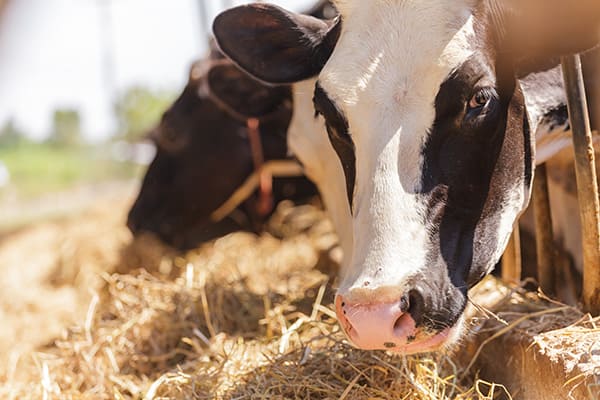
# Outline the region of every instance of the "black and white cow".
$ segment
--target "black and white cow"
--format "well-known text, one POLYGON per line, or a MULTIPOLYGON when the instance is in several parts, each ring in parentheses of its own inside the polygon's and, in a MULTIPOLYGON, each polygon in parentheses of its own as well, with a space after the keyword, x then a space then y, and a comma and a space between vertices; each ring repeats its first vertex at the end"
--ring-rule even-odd
MULTIPOLYGON (((343 167, 346 194, 335 198, 334 210, 348 207, 350 246, 346 250, 341 282, 336 298, 336 312, 346 334, 359 349, 387 349, 405 354, 436 350, 454 342, 460 335, 467 291, 493 269, 506 245, 514 223, 529 201, 535 162, 534 134, 560 104, 537 98, 547 82, 560 89, 560 74, 554 69, 558 56, 586 50, 599 42, 600 4, 597 0, 380 0, 337 0, 340 16, 327 22, 289 12, 273 5, 255 4, 228 10, 215 19, 214 30, 220 48, 245 70, 264 81, 278 84, 295 82, 318 76, 313 94, 316 111, 324 117, 330 141, 343 167)), ((317 145, 308 143, 305 148, 292 148, 301 160, 306 153, 323 151, 317 145)), ((320 187, 338 183, 329 178, 320 187)))

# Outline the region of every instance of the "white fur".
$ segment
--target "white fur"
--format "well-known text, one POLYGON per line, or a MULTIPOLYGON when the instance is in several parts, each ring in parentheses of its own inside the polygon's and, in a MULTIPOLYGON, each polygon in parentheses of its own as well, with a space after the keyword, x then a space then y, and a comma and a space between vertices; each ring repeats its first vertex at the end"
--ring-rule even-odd
POLYGON ((470 0, 397 0, 345 0, 337 3, 344 22, 341 37, 332 56, 319 77, 320 83, 348 119, 349 130, 356 147, 356 181, 352 227, 354 234, 353 255, 345 258, 340 293, 350 301, 368 302, 376 299, 381 302, 396 300, 405 288, 407 279, 425 267, 425 256, 429 247, 427 227, 421 222, 425 207, 417 198, 422 170, 422 148, 435 117, 434 101, 441 84, 450 73, 470 56, 473 31, 470 0))
POLYGON ((305 173, 317 186, 339 237, 340 243, 345 259, 352 253, 352 238, 350 209, 347 199, 344 173, 339 159, 329 140, 322 116, 316 117, 312 100, 315 86, 315 79, 293 84, 294 106, 294 114, 288 132, 288 146, 293 154, 301 161, 305 168, 305 173))

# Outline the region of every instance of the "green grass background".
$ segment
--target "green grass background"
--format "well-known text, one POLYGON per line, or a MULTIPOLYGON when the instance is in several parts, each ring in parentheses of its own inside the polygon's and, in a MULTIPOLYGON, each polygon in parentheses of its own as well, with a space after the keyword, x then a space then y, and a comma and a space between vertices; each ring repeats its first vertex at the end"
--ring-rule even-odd
POLYGON ((48 193, 67 189, 80 184, 86 184, 105 181, 130 179, 138 177, 142 174, 144 168, 131 163, 114 161, 110 157, 110 145, 64 147, 35 143, 28 143, 12 147, 0 148, 0 159, 7 167, 11 176, 11 181, 8 187, 0 190, 0 196, 3 191, 14 190, 18 193, 19 197, 30 198, 48 193))

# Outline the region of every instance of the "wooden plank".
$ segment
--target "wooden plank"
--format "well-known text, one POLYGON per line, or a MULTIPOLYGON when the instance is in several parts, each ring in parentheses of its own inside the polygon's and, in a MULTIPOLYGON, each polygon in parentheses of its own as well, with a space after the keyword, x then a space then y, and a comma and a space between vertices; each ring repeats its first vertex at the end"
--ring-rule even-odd
POLYGON ((581 220, 582 222, 584 267, 583 280, 583 299, 585 310, 596 315, 600 315, 600 223, 599 218, 600 208, 598 196, 598 187, 595 166, 595 157, 582 73, 581 60, 579 56, 562 57, 563 73, 567 92, 569 113, 575 150, 575 161, 581 220))
POLYGON ((502 259, 502 279, 508 283, 519 283, 522 278, 522 262, 520 236, 520 229, 517 221, 514 227, 513 232, 510 239, 502 259))
POLYGON ((555 252, 550 204, 548 185, 548 179, 546 165, 543 164, 536 167, 534 183, 533 184, 533 205, 536 234, 536 245, 537 261, 538 281, 543 292, 548 295, 554 295, 556 287, 555 282, 556 273, 554 259, 555 261, 555 252))

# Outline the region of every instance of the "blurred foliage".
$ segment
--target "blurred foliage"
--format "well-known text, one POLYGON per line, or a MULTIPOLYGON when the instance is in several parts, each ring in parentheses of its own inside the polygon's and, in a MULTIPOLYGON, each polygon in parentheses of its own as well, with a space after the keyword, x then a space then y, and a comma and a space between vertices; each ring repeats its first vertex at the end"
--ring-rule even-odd
POLYGON ((81 126, 81 119, 78 111, 73 109, 56 109, 53 114, 53 123, 52 130, 48 139, 48 143, 59 146, 76 146, 82 143, 81 126))
POLYGON ((175 97, 174 93, 165 91, 154 91, 144 87, 134 86, 126 91, 117 101, 115 105, 115 110, 119 127, 119 131, 117 137, 132 142, 138 140, 155 126, 159 122, 162 115, 169 107, 175 97))
POLYGON ((18 128, 15 123, 14 120, 10 119, 0 129, 0 148, 14 147, 26 142, 28 142, 25 133, 18 128))
POLYGON ((126 162, 115 162, 111 156, 111 145, 54 146, 43 143, 35 143, 27 142, 15 147, 0 147, 0 159, 7 167, 11 175, 11 184, 7 189, 16 190, 20 197, 33 197, 49 192, 67 189, 79 184, 89 184, 97 182, 127 179, 139 176, 143 167, 126 162))
POLYGON ((113 138, 105 143, 87 144, 83 135, 80 115, 77 110, 65 108, 57 109, 52 114, 52 128, 48 139, 40 143, 29 140, 26 135, 11 119, 0 128, 0 160, 7 168, 10 174, 10 184, 0 189, 0 201, 5 194, 16 195, 20 198, 31 198, 51 192, 66 190, 78 185, 135 178, 139 178, 145 169, 126 158, 119 157, 115 140, 136 141, 156 124, 174 99, 174 94, 161 91, 154 91, 141 87, 133 87, 125 92, 117 101, 114 109, 119 125, 119 130, 113 138))
POLYGON ((16 194, 20 198, 34 197, 50 192, 68 189, 76 185, 131 178, 138 175, 141 168, 127 162, 116 162, 112 154, 112 143, 90 145, 85 143, 82 136, 80 115, 75 109, 58 109, 53 112, 53 125, 48 139, 42 142, 32 142, 24 132, 17 128, 14 122, 8 121, 0 131, 0 160, 6 167, 10 175, 10 183, 0 190, 0 195, 7 193, 16 194))

